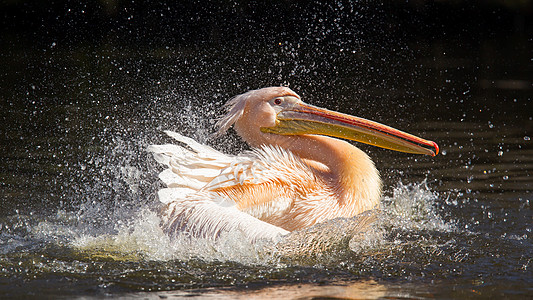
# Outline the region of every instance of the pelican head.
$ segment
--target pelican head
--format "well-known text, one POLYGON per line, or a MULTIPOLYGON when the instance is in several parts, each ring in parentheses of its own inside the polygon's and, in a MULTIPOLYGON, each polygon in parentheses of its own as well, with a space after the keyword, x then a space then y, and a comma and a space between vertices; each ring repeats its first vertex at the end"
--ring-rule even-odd
POLYGON ((321 108, 304 103, 296 93, 287 87, 268 87, 263 89, 252 90, 231 99, 226 105, 228 113, 216 123, 219 128, 217 133, 221 134, 234 124, 236 132, 249 144, 255 147, 265 144, 278 144, 274 141, 281 136, 300 135, 323 135, 351 140, 397 151, 418 154, 436 156, 440 150, 435 142, 426 140, 379 123, 365 119, 321 108))

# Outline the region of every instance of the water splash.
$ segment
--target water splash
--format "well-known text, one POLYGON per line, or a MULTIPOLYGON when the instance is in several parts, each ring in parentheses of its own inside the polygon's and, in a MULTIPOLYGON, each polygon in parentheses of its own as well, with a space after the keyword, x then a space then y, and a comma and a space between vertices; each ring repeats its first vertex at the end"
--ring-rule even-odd
MULTIPOLYGON (((380 218, 364 235, 346 234, 342 229, 350 227, 357 228, 358 219, 346 220, 334 220, 294 234, 290 244, 285 243, 283 248, 273 248, 268 244, 251 244, 238 233, 228 233, 215 242, 202 239, 192 239, 184 236, 171 241, 161 230, 158 212, 161 208, 155 193, 162 185, 157 178, 158 166, 145 149, 155 139, 162 137, 151 131, 131 130, 127 127, 117 126, 102 135, 102 149, 90 153, 78 169, 77 180, 70 182, 72 204, 59 209, 52 215, 19 216, 22 232, 10 230, 8 234, 5 226, 12 226, 14 221, 2 222, 2 240, 13 242, 0 244, 0 252, 10 253, 21 247, 29 247, 42 243, 65 247, 84 257, 99 259, 157 261, 200 259, 204 261, 231 261, 247 264, 275 264, 281 259, 294 257, 286 249, 293 249, 296 244, 304 245, 312 234, 319 238, 315 240, 322 250, 314 251, 312 247, 302 247, 299 256, 314 259, 301 261, 305 264, 336 257, 333 262, 343 258, 342 253, 363 254, 370 250, 391 246, 385 238, 390 231, 400 229, 406 231, 452 231, 454 226, 444 221, 437 207, 439 195, 431 190, 425 182, 410 184, 397 183, 390 196, 383 197, 380 218), (16 243, 20 246, 12 247, 16 243)), ((184 126, 196 126, 197 130, 191 131, 192 136, 207 136, 208 123, 199 124, 195 121, 211 119, 191 110, 182 119, 184 126)), ((241 148, 230 138, 218 141, 218 146, 238 152, 241 148)), ((194 107, 186 101, 180 105, 194 107)))
POLYGON ((391 196, 384 197, 381 211, 374 214, 371 224, 361 224, 361 218, 335 219, 292 234, 282 242, 273 247, 267 243, 250 244, 242 234, 235 232, 224 234, 216 241, 182 236, 172 240, 161 230, 159 214, 147 205, 141 205, 136 213, 125 218, 132 210, 128 207, 114 207, 115 211, 107 215, 108 221, 99 225, 80 223, 77 214, 59 211, 56 216, 40 222, 32 228, 33 237, 70 247, 84 256, 96 259, 110 259, 122 261, 159 261, 200 259, 207 262, 220 261, 233 261, 248 265, 259 264, 274 264, 282 260, 289 259, 293 262, 298 261, 304 264, 316 263, 319 258, 322 263, 329 261, 343 259, 346 253, 365 255, 373 251, 379 251, 392 245, 398 246, 398 240, 387 239, 387 233, 394 230, 409 231, 431 231, 448 232, 453 230, 455 226, 444 221, 436 207, 436 202, 439 198, 437 192, 432 192, 425 181, 417 184, 407 184, 398 183, 391 196))
MULTIPOLYGON (((23 245, 47 243, 70 249, 85 257, 99 259, 157 261, 200 259, 204 261, 231 261, 247 264, 275 264, 282 258, 291 258, 286 249, 305 241, 313 234, 318 237, 317 244, 322 246, 320 252, 301 247, 300 256, 315 258, 310 261, 302 261, 306 264, 334 257, 341 260, 339 253, 352 253, 361 254, 370 249, 377 249, 391 245, 384 239, 387 232, 399 228, 403 230, 429 230, 444 231, 452 229, 442 218, 436 207, 439 195, 431 191, 426 182, 411 184, 398 183, 390 196, 384 196, 381 216, 372 229, 356 237, 342 232, 343 228, 357 225, 358 219, 346 220, 334 220, 294 234, 289 247, 285 242, 286 248, 273 248, 267 244, 251 244, 238 233, 227 233, 215 242, 202 239, 192 239, 184 236, 171 241, 161 230, 158 212, 161 207, 156 197, 156 192, 162 185, 157 178, 158 166, 146 150, 147 146, 163 138, 162 129, 172 129, 187 133, 196 140, 204 142, 211 131, 216 104, 209 101, 204 110, 194 109, 200 105, 186 95, 199 93, 169 91, 165 94, 154 96, 152 101, 145 101, 137 107, 137 121, 107 124, 102 132, 93 139, 99 141, 98 146, 87 147, 88 155, 82 158, 74 175, 75 179, 66 183, 72 192, 64 198, 72 203, 61 208, 53 215, 27 217, 25 223, 30 236, 23 239, 17 239, 25 234, 15 234, 9 239, 18 241, 23 245), (181 110, 183 114, 174 114, 181 110)), ((235 153, 242 151, 243 143, 235 143, 233 134, 217 140, 216 148, 235 153)), ((1 247, 3 252, 12 252, 14 248, 9 248, 5 242, 1 247)), ((212 96, 200 94, 199 98, 212 96)))
POLYGON ((260 250, 263 244, 252 244, 248 242, 245 236, 237 232, 224 234, 216 241, 197 238, 193 239, 186 236, 181 236, 171 239, 163 231, 160 226, 161 220, 157 213, 145 208, 141 212, 134 222, 120 226, 115 233, 99 235, 84 234, 76 237, 71 241, 71 245, 79 251, 102 257, 106 255, 114 259, 125 260, 144 260, 163 261, 176 260, 187 261, 193 259, 200 259, 206 262, 221 261, 234 261, 247 264, 261 263, 260 250))
POLYGON ((116 232, 98 235, 94 235, 85 233, 77 236, 71 240, 70 245, 79 251, 84 252, 91 256, 110 257, 117 260, 169 260, 174 259, 176 255, 168 237, 163 232, 159 225, 160 221, 159 217, 153 212, 144 208, 137 216, 135 221, 128 224, 117 225, 116 232))
MULTIPOLYGON (((220 238, 217 242, 183 237, 171 241, 161 230, 158 213, 160 206, 155 195, 161 184, 157 179, 158 167, 146 150, 147 146, 163 138, 162 129, 172 129, 183 132, 201 142, 206 142, 206 138, 212 131, 212 121, 220 104, 213 101, 202 101, 208 98, 213 100, 212 90, 202 92, 178 85, 176 89, 168 88, 164 94, 158 90, 153 93, 151 100, 138 102, 133 113, 129 110, 116 112, 115 107, 106 107, 94 117, 99 120, 108 120, 92 140, 98 141, 81 149, 88 152, 87 157, 80 156, 78 168, 74 175, 75 179, 65 183, 72 192, 63 198, 72 203, 58 210, 56 214, 41 216, 41 220, 33 220, 29 226, 32 236, 37 240, 71 248, 88 256, 121 260, 148 260, 165 261, 174 259, 185 260, 197 258, 207 261, 235 261, 247 264, 260 263, 270 263, 280 257, 280 251, 273 250, 266 245, 252 245, 237 233, 230 233, 220 238)), ((383 237, 382 232, 399 227, 409 230, 445 230, 446 225, 433 205, 438 196, 429 189, 425 183, 412 185, 397 184, 392 196, 383 198, 383 215, 379 222, 381 229, 367 232, 362 238, 350 238, 328 241, 327 251, 321 253, 321 257, 335 256, 338 251, 351 251, 357 253, 367 246, 379 247, 383 237)), ((241 151, 242 144, 235 143, 231 134, 217 141, 216 148, 235 153, 241 151)), ((341 224, 355 225, 349 221, 336 221, 310 229, 320 236, 320 232, 342 232, 341 224)), ((307 237, 303 233, 299 239, 303 240, 307 237)), ((223 97, 217 93, 216 99, 223 97)))
POLYGON ((431 190, 425 180, 419 183, 414 183, 404 184, 400 182, 393 188, 392 195, 383 197, 382 208, 386 217, 386 226, 398 229, 411 230, 430 230, 447 232, 454 229, 454 225, 444 221, 442 217, 443 212, 437 209, 437 204, 439 200, 439 194, 431 190))

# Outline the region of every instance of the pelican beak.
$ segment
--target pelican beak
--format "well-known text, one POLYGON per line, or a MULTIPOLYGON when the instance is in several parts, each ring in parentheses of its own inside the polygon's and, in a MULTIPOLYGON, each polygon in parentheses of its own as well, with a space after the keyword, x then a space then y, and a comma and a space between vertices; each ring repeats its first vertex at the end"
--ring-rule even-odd
POLYGON ((285 108, 278 112, 275 126, 260 128, 264 132, 285 135, 291 135, 314 134, 330 136, 352 140, 388 149, 402 152, 434 156, 438 154, 439 148, 435 142, 423 139, 418 137, 379 123, 365 119, 313 106, 299 101, 290 106, 285 108))

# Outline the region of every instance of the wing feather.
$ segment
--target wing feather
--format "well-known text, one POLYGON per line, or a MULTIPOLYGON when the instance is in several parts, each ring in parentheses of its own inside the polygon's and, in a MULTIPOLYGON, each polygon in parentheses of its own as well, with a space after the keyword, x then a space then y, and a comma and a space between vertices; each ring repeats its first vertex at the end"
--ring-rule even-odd
POLYGON ((242 229, 251 224, 267 230, 268 234, 261 234, 252 230, 248 234, 253 238, 272 237, 287 231, 262 221, 281 216, 289 211, 293 206, 296 198, 308 194, 308 190, 317 180, 309 166, 297 156, 276 146, 266 146, 235 156, 228 155, 174 132, 166 131, 167 134, 185 146, 167 144, 150 146, 148 150, 154 153, 155 160, 167 167, 159 176, 167 187, 158 193, 161 203, 167 204, 165 227, 169 232, 188 231, 208 236, 217 236, 220 231, 238 228, 242 229), (233 223, 223 218, 235 218, 233 223))
POLYGON ((283 235, 288 234, 288 231, 273 225, 269 224, 238 210, 234 207, 226 207, 219 205, 213 201, 205 200, 211 196, 199 193, 183 201, 170 203, 167 211, 169 212, 164 218, 164 230, 171 235, 188 235, 194 237, 200 237, 204 238, 215 239, 225 232, 232 232, 236 231, 241 232, 249 241, 254 242, 263 239, 274 240, 278 239, 283 235))

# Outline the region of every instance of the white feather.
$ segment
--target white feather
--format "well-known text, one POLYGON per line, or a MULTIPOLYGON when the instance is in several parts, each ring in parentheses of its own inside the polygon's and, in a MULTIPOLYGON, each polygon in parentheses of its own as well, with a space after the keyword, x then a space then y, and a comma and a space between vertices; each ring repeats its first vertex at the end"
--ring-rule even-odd
POLYGON ((259 220, 245 213, 238 210, 234 207, 225 207, 218 204, 211 200, 205 200, 210 196, 200 193, 198 193, 182 201, 175 201, 170 204, 167 211, 170 213, 164 217, 164 229, 172 235, 186 235, 205 238, 215 239, 225 232, 240 231, 249 241, 254 242, 264 239, 273 240, 278 239, 289 232, 283 229, 259 220))
POLYGON ((196 190, 188 188, 183 188, 178 187, 174 188, 164 188, 158 191, 158 196, 160 201, 165 204, 169 204, 180 198, 185 198, 192 194, 193 194, 197 191, 196 190))
MULTIPOLYGON (((148 148, 156 160, 167 168, 159 174, 159 178, 168 186, 158 192, 159 201, 167 205, 164 221, 164 229, 172 235, 183 234, 200 237, 215 238, 225 231, 239 230, 251 241, 256 241, 260 239, 274 239, 289 232, 260 220, 247 213, 237 210, 232 199, 213 194, 208 192, 218 189, 248 182, 258 183, 262 180, 256 176, 263 173, 264 164, 258 164, 253 162, 263 155, 268 158, 269 154, 263 154, 259 151, 250 151, 238 156, 226 155, 208 146, 200 144, 189 138, 172 131, 165 131, 169 136, 186 145, 182 146, 169 144, 163 145, 153 145, 148 148)), ((277 205, 288 206, 290 202, 282 201, 277 205)), ((269 157, 273 161, 279 161, 279 157, 269 157)))

